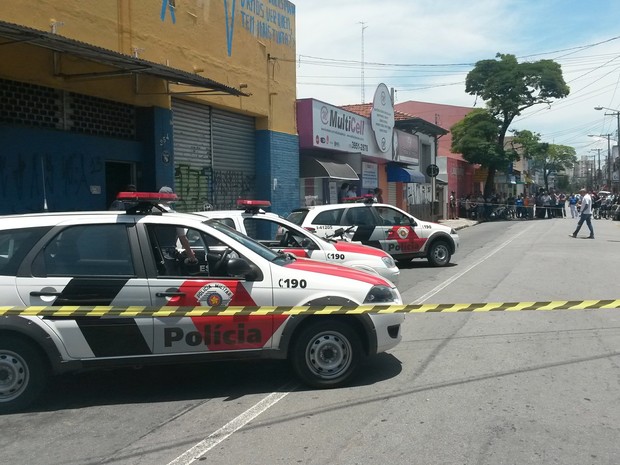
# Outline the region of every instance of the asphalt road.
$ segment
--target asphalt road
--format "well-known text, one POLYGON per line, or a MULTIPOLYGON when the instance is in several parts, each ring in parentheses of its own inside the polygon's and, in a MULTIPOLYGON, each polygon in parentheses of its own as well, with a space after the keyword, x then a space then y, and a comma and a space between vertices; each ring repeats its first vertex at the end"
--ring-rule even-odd
MULTIPOLYGON (((408 314, 403 330, 403 342, 388 353, 368 360, 360 377, 350 387, 333 390, 309 390, 298 384, 285 362, 226 363, 202 366, 115 370, 61 377, 30 412, 1 417, 0 463, 5 464, 277 464, 430 464, 488 465, 507 464, 619 464, 620 455, 620 310, 408 314)), ((486 223, 460 230, 461 247, 448 268, 432 268, 422 259, 403 267, 399 287, 406 303, 450 303, 620 299, 617 272, 620 255, 620 222, 595 220, 596 240, 568 238, 575 225, 571 219, 486 223)))

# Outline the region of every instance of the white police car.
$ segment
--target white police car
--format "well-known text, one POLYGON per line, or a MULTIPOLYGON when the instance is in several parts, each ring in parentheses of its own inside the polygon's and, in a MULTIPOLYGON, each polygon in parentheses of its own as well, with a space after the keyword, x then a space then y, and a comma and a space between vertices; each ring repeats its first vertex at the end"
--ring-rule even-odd
MULTIPOLYGON (((151 202, 174 199, 174 195, 125 193, 120 196, 138 203, 125 212, 79 212, 0 216, 0 298, 3 306, 153 306, 262 306, 402 304, 399 292, 392 283, 379 276, 342 266, 297 258, 271 250, 248 237, 215 221, 208 224, 197 215, 152 211, 151 202), (191 251, 182 246, 190 238, 191 251)), ((289 358, 297 375, 311 387, 333 387, 345 383, 354 375, 363 357, 393 348, 401 339, 400 326, 405 316, 376 314, 328 316, 311 315, 287 316, 272 314, 241 317, 206 316, 196 317, 110 317, 0 316, 0 413, 21 409, 34 400, 44 387, 49 375, 95 367, 205 361, 234 358, 289 358)))
POLYGON ((335 241, 341 236, 337 235, 330 240, 326 240, 275 214, 266 212, 261 208, 270 206, 270 201, 240 200, 236 203, 241 209, 237 210, 195 212, 207 218, 215 219, 249 236, 268 247, 278 251, 289 253, 299 257, 345 265, 351 267, 378 274, 397 284, 400 272, 393 259, 388 253, 376 248, 344 241, 335 241))
POLYGON ((400 209, 388 204, 374 203, 372 198, 356 198, 364 202, 355 202, 304 207, 294 210, 286 219, 322 237, 333 234, 336 229, 347 228, 346 239, 384 250, 399 262, 407 262, 415 258, 426 258, 434 266, 445 266, 449 264, 452 255, 459 249, 459 237, 455 230, 444 225, 420 220, 400 209))

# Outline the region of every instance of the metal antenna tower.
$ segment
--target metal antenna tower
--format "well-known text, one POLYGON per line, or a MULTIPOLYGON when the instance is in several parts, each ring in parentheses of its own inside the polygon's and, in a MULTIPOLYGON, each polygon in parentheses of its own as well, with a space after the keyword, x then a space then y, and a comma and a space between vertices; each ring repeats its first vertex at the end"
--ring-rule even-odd
POLYGON ((365 89, 364 68, 364 30, 368 27, 365 22, 360 22, 361 26, 361 103, 364 104, 365 102, 365 89))

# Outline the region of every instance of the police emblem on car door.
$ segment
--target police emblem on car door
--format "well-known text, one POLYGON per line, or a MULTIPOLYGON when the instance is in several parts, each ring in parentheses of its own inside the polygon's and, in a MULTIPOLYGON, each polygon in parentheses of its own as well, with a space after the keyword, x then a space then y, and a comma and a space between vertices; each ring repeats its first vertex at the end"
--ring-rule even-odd
MULTIPOLYGON (((149 284, 155 306, 210 307, 272 305, 272 293, 265 283, 252 282, 228 274, 225 260, 235 251, 212 236, 202 231, 177 225, 165 225, 177 231, 183 228, 199 264, 189 264, 179 243, 174 244, 174 251, 163 252, 160 240, 166 234, 161 225, 146 225, 152 253, 152 261, 157 268, 150 273, 149 284)), ((268 345, 277 326, 273 316, 210 316, 154 318, 154 344, 156 353, 206 352, 261 349, 268 345)), ((285 320, 278 318, 278 325, 285 320)))

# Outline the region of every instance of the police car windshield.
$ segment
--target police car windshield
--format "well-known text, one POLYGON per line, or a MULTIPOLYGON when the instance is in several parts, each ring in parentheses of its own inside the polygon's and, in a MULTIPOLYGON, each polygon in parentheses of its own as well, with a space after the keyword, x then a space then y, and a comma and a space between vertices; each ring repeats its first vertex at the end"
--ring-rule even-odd
POLYGON ((291 222, 300 226, 301 226, 305 217, 308 213, 308 210, 298 210, 291 212, 289 215, 286 219, 291 222))
POLYGON ((274 261, 277 259, 282 259, 282 255, 266 247, 249 237, 225 225, 219 219, 210 219, 204 222, 204 223, 230 237, 237 242, 238 242, 267 260, 274 261))

